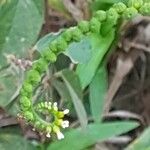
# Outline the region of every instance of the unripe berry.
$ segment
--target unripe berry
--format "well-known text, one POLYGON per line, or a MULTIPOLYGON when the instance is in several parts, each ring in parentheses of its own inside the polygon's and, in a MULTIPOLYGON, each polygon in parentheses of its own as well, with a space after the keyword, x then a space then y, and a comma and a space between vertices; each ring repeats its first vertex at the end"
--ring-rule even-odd
POLYGON ((99 19, 97 19, 94 17, 93 17, 90 22, 90 31, 95 33, 99 33, 100 31, 101 23, 97 20, 99 19))
POLYGON ((125 4, 121 2, 114 4, 113 7, 117 12, 118 13, 120 14, 124 12, 126 9, 127 8, 125 4))
POLYGON ((102 10, 100 10, 96 11, 96 13, 94 15, 95 18, 98 19, 99 22, 102 22, 106 20, 106 12, 102 10))
POLYGON ((78 27, 81 31, 83 34, 89 32, 89 22, 87 21, 82 21, 78 23, 78 27))
POLYGON ((138 13, 137 9, 133 8, 135 7, 129 7, 131 8, 127 8, 123 14, 123 17, 126 19, 130 19, 136 16, 138 13))

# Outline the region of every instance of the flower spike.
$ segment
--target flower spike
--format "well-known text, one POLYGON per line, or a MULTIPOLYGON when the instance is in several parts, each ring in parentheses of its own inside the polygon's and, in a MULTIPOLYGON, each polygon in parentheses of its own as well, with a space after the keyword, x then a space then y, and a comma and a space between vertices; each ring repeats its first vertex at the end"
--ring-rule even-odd
POLYGON ((69 120, 64 120, 64 116, 69 113, 69 110, 67 109, 61 111, 59 110, 56 102, 53 103, 49 102, 40 102, 34 105, 32 104, 33 94, 35 90, 37 85, 41 82, 41 77, 48 67, 49 63, 53 63, 57 61, 57 57, 61 52, 62 54, 72 42, 79 42, 83 39, 82 37, 90 35, 97 34, 101 35, 102 37, 109 33, 109 31, 116 29, 120 19, 130 19, 138 14, 145 15, 150 15, 150 2, 144 2, 144 0, 129 0, 127 5, 120 2, 113 5, 110 9, 106 11, 102 10, 98 10, 91 19, 87 21, 83 21, 79 22, 77 26, 69 28, 64 30, 64 32, 60 34, 58 38, 54 39, 41 54, 41 56, 38 60, 33 63, 32 68, 28 72, 25 80, 20 91, 20 105, 21 111, 18 116, 25 120, 32 125, 35 130, 45 133, 46 137, 50 138, 54 132, 59 140, 64 138, 62 131, 61 133, 61 128, 65 128, 69 127, 69 120), (45 115, 49 116, 50 121, 45 120, 40 116, 45 115))

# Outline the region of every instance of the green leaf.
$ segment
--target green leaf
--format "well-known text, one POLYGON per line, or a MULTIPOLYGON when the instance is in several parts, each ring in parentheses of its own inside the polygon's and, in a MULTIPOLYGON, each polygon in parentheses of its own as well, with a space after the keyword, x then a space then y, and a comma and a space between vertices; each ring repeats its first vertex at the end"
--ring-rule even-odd
POLYGON ((94 124, 89 124, 87 127, 86 132, 84 129, 84 131, 79 128, 75 129, 72 129, 64 134, 65 135, 65 139, 61 141, 57 141, 50 144, 47 150, 56 150, 61 148, 61 150, 69 150, 73 148, 76 150, 80 150, 88 147, 96 143, 97 142, 103 141, 107 139, 126 132, 133 129, 139 125, 135 122, 115 122, 113 123, 112 123, 94 124))
POLYGON ((18 81, 19 77, 18 74, 13 74, 15 75, 11 74, 9 74, 3 77, 0 77, 0 106, 2 107, 6 107, 11 101, 12 103, 13 98, 12 98, 15 93, 17 90, 19 86, 19 79, 18 81))
POLYGON ((50 33, 41 38, 35 45, 34 48, 35 49, 41 53, 43 52, 41 51, 43 51, 49 47, 50 43, 58 37, 59 37, 60 33, 61 35, 61 30, 60 32, 54 33, 50 33))
POLYGON ((94 77, 90 85, 90 92, 89 90, 90 96, 90 104, 92 116, 95 121, 99 122, 101 120, 102 114, 104 103, 104 98, 107 91, 107 83, 108 85, 107 77, 107 73, 105 65, 102 64, 94 77))
POLYGON ((88 37, 84 37, 80 42, 75 42, 71 43, 67 49, 64 53, 66 55, 71 59, 73 63, 82 63, 80 64, 84 63, 83 64, 88 62, 90 59, 92 55, 92 47, 90 39, 88 37))
POLYGON ((138 138, 129 145, 125 150, 148 150, 150 147, 150 127, 149 127, 143 132, 142 136, 141 134, 139 138, 138 138))
POLYGON ((66 84, 58 80, 55 79, 51 81, 52 84, 59 94, 61 98, 63 101, 63 106, 68 109, 70 110, 69 115, 73 117, 77 116, 76 115, 75 109, 74 109, 71 97, 67 87, 66 88, 66 84))
POLYGON ((44 15, 44 1, 40 0, 27 0, 29 1, 23 0, 9 0, 2 4, 0 4, 0 51, 1 53, 0 64, 4 63, 4 53, 8 54, 10 53, 18 55, 18 56, 22 54, 23 57, 27 49, 31 48, 32 45, 36 40, 40 31, 41 27, 43 23, 44 15))
POLYGON ((87 116, 84 106, 82 102, 82 92, 80 84, 78 77, 73 71, 67 70, 63 70, 61 73, 61 75, 64 81, 65 82, 69 92, 72 99, 72 101, 76 110, 78 117, 82 127, 83 128, 85 129, 87 125, 87 116))
POLYGON ((71 101, 71 97, 69 92, 65 84, 62 82, 55 79, 51 81, 52 84, 58 92, 63 100, 66 101, 71 101))
POLYGON ((90 37, 89 36, 92 46, 92 56, 88 63, 78 65, 77 69, 76 71, 79 77, 81 84, 82 89, 83 89, 88 85, 89 85, 93 78, 97 70, 99 65, 107 52, 108 52, 109 48, 112 43, 114 39, 114 29, 113 29, 104 37, 100 36, 102 35, 95 34, 91 34, 90 37))
POLYGON ((1 150, 37 150, 37 148, 35 147, 25 139, 18 135, 9 134, 5 133, 6 134, 0 134, 0 146, 1 150))

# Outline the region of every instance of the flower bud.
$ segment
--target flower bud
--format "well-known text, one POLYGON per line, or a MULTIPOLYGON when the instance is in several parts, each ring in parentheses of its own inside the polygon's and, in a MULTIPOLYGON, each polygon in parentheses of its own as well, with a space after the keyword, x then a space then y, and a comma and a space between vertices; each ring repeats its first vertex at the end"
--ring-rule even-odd
POLYGON ((147 3, 143 4, 139 11, 140 11, 141 14, 146 15, 150 15, 150 3, 147 3))
POLYGON ((30 108, 31 107, 31 103, 30 99, 29 99, 26 97, 21 97, 20 101, 21 105, 22 105, 27 108, 30 108))
POLYGON ((66 50, 66 49, 68 45, 64 38, 60 37, 57 41, 57 45, 58 51, 62 51, 66 50))
POLYGON ((101 23, 97 20, 99 19, 97 19, 94 17, 93 17, 90 22, 90 31, 95 33, 99 33, 100 31, 101 23))
POLYGON ((72 28, 72 39, 77 42, 79 42, 81 40, 82 34, 82 33, 78 27, 74 27, 76 28, 72 28))
POLYGON ((48 63, 42 58, 40 58, 40 59, 36 61, 33 65, 33 69, 34 69, 41 73, 45 71, 48 65, 48 63))
POLYGON ((68 42, 70 42, 72 39, 71 29, 66 29, 68 30, 64 31, 64 34, 63 32, 61 36, 68 42))
POLYGON ((125 19, 130 19, 136 16, 138 13, 137 9, 133 8, 135 7, 131 7, 129 8, 128 8, 124 11, 123 16, 125 19))
POLYGON ((24 113, 24 117, 29 121, 33 121, 34 119, 34 117, 32 113, 33 112, 27 111, 24 113))
POLYGON ((95 18, 98 19, 99 22, 102 22, 106 20, 106 12, 102 10, 100 10, 96 11, 96 13, 94 15, 95 18))
POLYGON ((118 13, 117 12, 114 8, 110 8, 107 12, 107 20, 108 24, 109 22, 114 25, 116 24, 119 17, 118 13))
POLYGON ((128 5, 129 7, 133 7, 137 9, 140 9, 138 8, 142 7, 143 3, 143 0, 129 0, 128 5))
POLYGON ((120 14, 124 12, 126 9, 127 8, 125 4, 121 2, 114 4, 113 7, 117 12, 118 13, 120 14))
POLYGON ((51 42, 49 47, 50 51, 55 52, 59 51, 57 49, 57 42, 55 40, 51 42))
POLYGON ((28 92, 26 93, 31 93, 32 91, 32 85, 30 83, 26 82, 24 82, 23 87, 24 91, 28 92))
POLYGON ((89 22, 87 21, 81 21, 80 23, 79 21, 78 28, 82 31, 80 32, 85 33, 89 32, 89 22))
POLYGON ((57 57, 55 53, 49 50, 45 50, 42 55, 42 56, 46 61, 54 63, 52 62, 55 62, 57 59, 57 57))
POLYGON ((39 72, 35 70, 31 70, 27 73, 27 77, 28 81, 34 84, 38 84, 36 83, 40 82, 41 78, 39 72))

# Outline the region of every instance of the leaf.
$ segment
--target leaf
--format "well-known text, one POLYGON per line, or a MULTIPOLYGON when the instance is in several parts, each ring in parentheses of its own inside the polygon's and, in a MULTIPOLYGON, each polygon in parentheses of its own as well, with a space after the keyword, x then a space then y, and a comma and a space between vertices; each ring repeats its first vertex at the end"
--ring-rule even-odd
POLYGON ((109 123, 97 124, 93 123, 88 125, 86 131, 84 131, 79 128, 70 130, 63 135, 65 135, 65 139, 60 141, 52 142, 54 143, 50 144, 47 150, 56 150, 61 148, 61 150, 69 150, 73 148, 76 150, 80 150, 88 147, 96 143, 96 142, 100 142, 112 137, 119 135, 133 129, 137 127, 139 125, 135 122, 112 122, 114 123, 109 123))
POLYGON ((4 53, 8 53, 15 54, 19 56, 22 55, 23 57, 27 49, 31 48, 32 45, 36 40, 40 31, 41 27, 43 23, 44 15, 44 1, 34 0, 9 0, 4 3, 0 5, 0 51, 1 53, 0 64, 4 63, 4 53))
POLYGON ((17 150, 15 149, 20 150, 37 150, 37 148, 35 147, 25 139, 18 135, 9 134, 5 133, 6 134, 0 134, 0 146, 1 150, 11 150, 9 149, 13 150, 17 150))
POLYGON ((17 90, 19 86, 19 79, 18 81, 19 77, 18 74, 13 74, 15 75, 11 74, 9 74, 4 77, 0 77, 0 106, 5 107, 11 102, 12 102, 13 99, 12 98, 15 93, 17 90))
POLYGON ((63 70, 61 73, 61 75, 64 81, 65 82, 69 92, 72 99, 72 101, 74 105, 75 109, 77 113, 77 115, 79 119, 80 123, 82 127, 83 128, 85 129, 87 125, 87 116, 84 106, 82 102, 82 92, 79 80, 77 75, 72 71, 65 69, 67 70, 63 70))
POLYGON ((83 64, 79 64, 77 67, 77 68, 76 72, 79 77, 81 84, 82 89, 84 89, 92 80, 98 68, 98 67, 102 60, 104 56, 108 51, 110 46, 112 43, 114 39, 114 29, 113 29, 104 37, 103 37, 97 34, 91 34, 90 37, 89 36, 92 46, 92 56, 88 63, 83 64))
POLYGON ((52 84, 58 92, 63 100, 66 101, 71 101, 71 97, 69 92, 65 84, 62 82, 54 79, 54 80, 51 81, 52 84))
POLYGON ((70 110, 69 115, 73 117, 77 116, 76 115, 75 109, 74 109, 71 97, 67 87, 66 88, 66 84, 58 80, 53 79, 51 82, 55 89, 56 89, 60 96, 63 101, 63 103, 64 107, 70 110))
POLYGON ((90 39, 87 37, 83 38, 80 42, 74 42, 71 44, 69 46, 65 52, 63 53, 66 55, 71 59, 73 63, 82 63, 80 64, 84 63, 83 64, 88 62, 90 60, 92 53, 92 47, 90 39))
POLYGON ((43 50, 47 49, 52 41, 55 40, 58 36, 59 38, 60 33, 61 35, 61 30, 60 32, 54 33, 50 33, 41 38, 36 44, 35 43, 34 49, 38 50, 41 54, 43 50))
POLYGON ((108 85, 107 76, 107 72, 104 64, 102 64, 94 77, 90 85, 90 92, 89 90, 90 96, 90 102, 91 112, 94 120, 98 122, 101 120, 103 108, 104 106, 104 98, 107 91, 107 83, 108 85))
POLYGON ((129 145, 125 150, 148 150, 149 147, 150 149, 150 127, 149 127, 143 132, 142 136, 141 134, 139 138, 138 138, 129 145))

